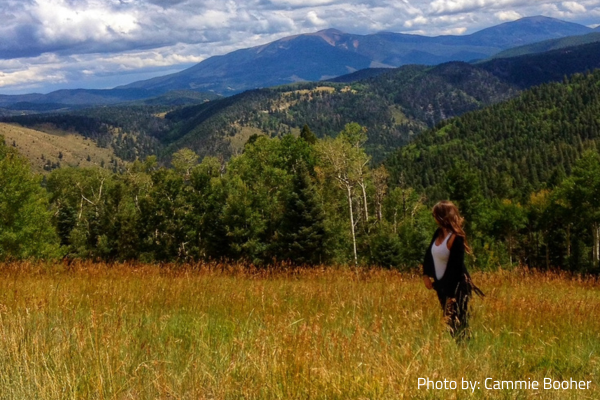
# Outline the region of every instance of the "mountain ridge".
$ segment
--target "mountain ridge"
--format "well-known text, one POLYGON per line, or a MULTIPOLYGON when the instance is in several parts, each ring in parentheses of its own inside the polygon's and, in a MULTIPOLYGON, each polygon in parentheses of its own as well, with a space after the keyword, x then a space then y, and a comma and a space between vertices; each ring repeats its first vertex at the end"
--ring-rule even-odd
POLYGON ((535 54, 554 50, 558 50, 563 48, 592 43, 600 41, 600 30, 583 35, 571 36, 557 39, 553 39, 513 48, 503 51, 491 57, 491 59, 506 58, 530 54, 535 54))
MULTIPOLYGON (((151 99, 158 98, 179 93, 180 94, 185 93, 181 91, 161 90, 150 90, 138 88, 130 89, 125 89, 115 88, 113 89, 63 89, 44 94, 35 93, 22 95, 0 95, 0 108, 6 108, 11 109, 13 105, 19 104, 44 105, 50 104, 60 106, 112 105, 122 103, 151 99)), ((202 95, 207 101, 221 97, 213 93, 203 93, 195 91, 192 95, 197 98, 202 95)))
POLYGON ((486 58, 507 48, 543 40, 590 33, 592 28, 547 17, 529 17, 487 28, 469 35, 457 36, 448 35, 435 37, 386 32, 363 35, 345 33, 335 29, 329 29, 307 34, 290 36, 267 44, 239 50, 223 55, 212 57, 192 67, 177 73, 125 85, 118 88, 173 89, 187 89, 213 91, 227 96, 246 90, 292 83, 296 81, 314 81, 332 78, 370 67, 395 67, 412 64, 435 65, 450 61, 469 61, 486 58))

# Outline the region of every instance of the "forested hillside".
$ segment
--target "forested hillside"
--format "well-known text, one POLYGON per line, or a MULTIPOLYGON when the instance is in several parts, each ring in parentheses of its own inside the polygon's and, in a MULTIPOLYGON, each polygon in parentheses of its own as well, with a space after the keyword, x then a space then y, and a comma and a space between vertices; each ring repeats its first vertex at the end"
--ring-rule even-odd
POLYGON ((341 130, 346 123, 357 122, 367 127, 369 140, 366 145, 367 151, 379 161, 394 148, 405 144, 420 131, 449 118, 515 97, 521 90, 543 83, 562 80, 564 76, 600 68, 600 42, 537 54, 494 60, 475 65, 455 62, 432 67, 420 66, 406 66, 384 72, 377 70, 370 70, 337 79, 338 84, 332 82, 308 83, 249 92, 209 104, 192 107, 166 115, 175 126, 163 142, 170 145, 167 154, 183 147, 189 147, 201 154, 223 153, 227 155, 235 153, 250 135, 259 134, 274 136, 290 132, 297 132, 306 123, 320 136, 330 136, 341 130), (356 76, 375 76, 356 81, 356 76))
MULTIPOLYGON (((251 135, 230 159, 200 156, 189 148, 174 152, 170 168, 159 166, 154 155, 112 171, 100 168, 56 169, 48 177, 46 183, 52 212, 41 229, 57 232, 62 251, 67 257, 112 260, 179 261, 227 258, 265 265, 281 259, 300 264, 345 263, 406 268, 418 266, 434 226, 429 207, 440 199, 456 201, 467 221, 466 229, 476 256, 468 261, 484 269, 519 263, 534 267, 595 271, 600 269, 600 71, 585 75, 577 75, 568 80, 531 89, 515 99, 444 122, 416 138, 381 166, 374 165, 367 151, 367 129, 355 123, 345 125, 339 134, 319 138, 305 126, 297 136, 281 132, 281 136, 251 135)), ((16 205, 6 212, 0 206, 0 217, 12 222, 11 215, 19 212, 20 194, 0 188, 5 203, 16 205)), ((0 160, 0 178, 12 183, 11 163, 0 160)), ((34 230, 28 224, 15 226, 9 239, 34 230)), ((298 94, 318 97, 332 89, 323 87, 298 94)), ((0 146, 8 161, 19 158, 1 141, 0 146)), ((246 93, 259 99, 264 91, 246 93)), ((343 87, 335 92, 355 95, 343 87)), ((210 103, 203 108, 210 120, 210 103)), ((55 240, 46 243, 54 249, 55 240)))
POLYGON ((364 80, 347 85, 332 83, 309 83, 248 92, 223 100, 185 109, 168 114, 166 118, 174 123, 175 127, 166 139, 171 142, 170 151, 187 146, 202 155, 218 153, 234 154, 251 134, 274 136, 298 131, 306 123, 320 137, 336 135, 348 122, 356 122, 367 127, 369 140, 367 146, 368 152, 380 160, 389 150, 404 144, 423 129, 447 118, 513 97, 518 93, 511 85, 504 83, 486 71, 464 63, 449 63, 437 67, 409 66, 390 71, 377 77, 364 80))
POLYGON ((65 89, 43 94, 9 95, 0 95, 0 110, 27 111, 28 113, 45 112, 55 110, 71 110, 94 106, 136 103, 153 105, 188 104, 195 104, 221 97, 215 94, 189 90, 176 90, 172 91, 166 90, 124 89, 104 89, 100 90, 90 89, 65 89))
POLYGON ((170 122, 164 119, 164 115, 173 106, 143 106, 122 106, 100 107, 58 114, 40 114, 3 117, 0 121, 15 124, 53 134, 57 132, 76 133, 94 141, 99 147, 111 149, 117 157, 127 161, 132 161, 152 155, 159 154, 162 147, 158 139, 172 128, 170 122))
POLYGON ((542 53, 509 58, 494 59, 477 65, 506 82, 517 86, 523 89, 549 82, 562 80, 563 77, 600 68, 600 42, 596 42, 578 46, 559 49, 542 53))
POLYGON ((470 231, 481 237, 492 235, 502 238, 510 255, 520 252, 520 261, 532 265, 568 265, 572 268, 588 263, 599 264, 600 260, 600 157, 600 71, 583 75, 576 75, 562 83, 548 84, 528 91, 512 101, 467 114, 462 117, 447 121, 424 133, 387 160, 386 164, 394 181, 414 188, 431 199, 450 198, 459 201, 470 223, 470 231))
POLYGON ((487 197, 508 197, 519 200, 525 199, 534 191, 551 186, 570 173, 575 162, 585 149, 595 149, 600 143, 600 70, 590 74, 574 76, 563 83, 547 84, 527 91, 515 99, 441 123, 434 129, 423 133, 410 144, 397 151, 386 163, 393 175, 405 179, 407 184, 419 190, 423 189, 436 198, 447 194, 441 188, 447 174, 458 161, 463 162, 477 174, 487 197))

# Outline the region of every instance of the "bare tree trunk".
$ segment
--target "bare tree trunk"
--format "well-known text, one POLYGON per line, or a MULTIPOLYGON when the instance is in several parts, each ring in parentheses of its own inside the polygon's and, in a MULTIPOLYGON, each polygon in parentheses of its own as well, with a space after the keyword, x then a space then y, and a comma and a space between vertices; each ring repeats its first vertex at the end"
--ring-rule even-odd
POLYGON ((509 235, 508 238, 509 256, 509 260, 511 267, 513 263, 512 248, 512 235, 509 235))
POLYGON ((384 166, 381 166, 372 172, 372 178, 375 189, 375 197, 377 218, 379 222, 383 220, 383 202, 386 196, 388 189, 388 183, 389 175, 387 171, 384 166))
POLYGON ((567 226, 567 257, 570 257, 571 255, 571 248, 570 231, 570 226, 567 226))
POLYGON ((356 266, 358 264, 357 255, 357 248, 355 230, 354 218, 353 214, 352 195, 352 189, 350 185, 347 185, 347 194, 349 205, 349 210, 351 230, 352 237, 353 243, 353 248, 354 262, 356 266))
POLYGON ((596 259, 596 255, 597 251, 596 248, 596 229, 595 224, 593 224, 592 229, 592 265, 595 265, 596 259))
POLYGON ((596 261, 596 266, 600 266, 600 227, 598 223, 596 223, 595 226, 595 233, 596 253, 596 258, 595 263, 596 261))
POLYGON ((598 266, 600 262, 600 225, 597 222, 595 223, 593 229, 592 227, 594 240, 593 251, 593 262, 594 266, 598 266))
POLYGON ((361 181, 359 184, 361 188, 363 196, 364 208, 364 212, 365 222, 368 223, 369 221, 369 217, 367 199, 366 188, 366 184, 361 179, 361 181))

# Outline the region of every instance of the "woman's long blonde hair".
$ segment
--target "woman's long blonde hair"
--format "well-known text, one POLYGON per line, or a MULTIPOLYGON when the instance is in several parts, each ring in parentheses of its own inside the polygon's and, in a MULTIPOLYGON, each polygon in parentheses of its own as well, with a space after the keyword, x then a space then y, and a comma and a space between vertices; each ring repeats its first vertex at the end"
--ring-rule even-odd
POLYGON ((468 254, 472 254, 472 251, 466 240, 466 235, 463 228, 464 220, 455 204, 449 201, 440 201, 432 209, 433 216, 441 227, 454 233, 454 234, 463 238, 465 246, 465 250, 468 254))

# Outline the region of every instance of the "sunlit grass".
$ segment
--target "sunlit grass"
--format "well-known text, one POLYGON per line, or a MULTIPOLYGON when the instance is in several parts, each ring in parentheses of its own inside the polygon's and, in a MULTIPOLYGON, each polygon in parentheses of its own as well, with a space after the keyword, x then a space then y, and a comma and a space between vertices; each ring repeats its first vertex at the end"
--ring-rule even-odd
POLYGON ((464 398, 600 398, 600 292, 597 280, 521 271, 475 274, 474 278, 488 297, 473 301, 472 338, 469 344, 458 346, 445 331, 435 293, 426 291, 418 277, 380 270, 364 271, 337 268, 291 271, 275 273, 245 270, 238 266, 159 267, 155 266, 82 264, 70 267, 21 263, 4 265, 0 271, 0 399, 144 399, 167 398, 198 399, 259 399, 318 398, 335 399, 464 398), (483 381, 487 376, 499 380, 533 379, 542 382, 543 378, 593 380, 590 390, 474 391, 417 389, 419 377, 437 379, 483 381))

